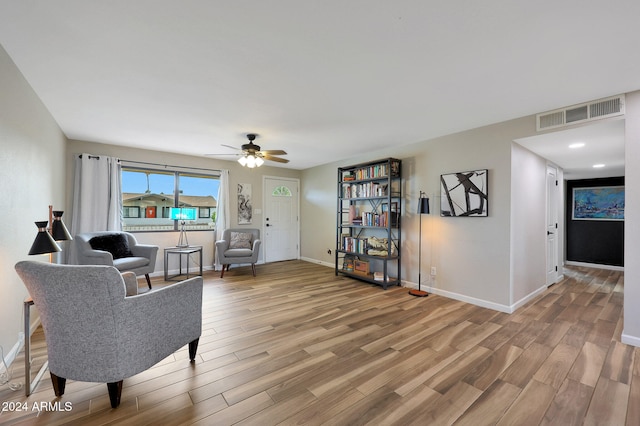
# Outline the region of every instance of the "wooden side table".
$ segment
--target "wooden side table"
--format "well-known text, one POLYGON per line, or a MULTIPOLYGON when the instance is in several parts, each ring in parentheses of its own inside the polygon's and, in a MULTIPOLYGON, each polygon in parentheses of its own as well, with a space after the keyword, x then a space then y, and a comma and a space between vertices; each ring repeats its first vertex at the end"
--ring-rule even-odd
POLYGON ((199 253, 199 275, 202 276, 203 272, 203 259, 202 246, 189 246, 187 247, 169 247, 164 249, 164 280, 167 281, 173 278, 183 275, 182 268, 182 260, 183 256, 186 256, 186 278, 188 279, 190 275, 189 270, 189 261, 192 254, 199 253), (179 263, 179 273, 171 276, 168 275, 168 262, 170 254, 178 255, 179 263))

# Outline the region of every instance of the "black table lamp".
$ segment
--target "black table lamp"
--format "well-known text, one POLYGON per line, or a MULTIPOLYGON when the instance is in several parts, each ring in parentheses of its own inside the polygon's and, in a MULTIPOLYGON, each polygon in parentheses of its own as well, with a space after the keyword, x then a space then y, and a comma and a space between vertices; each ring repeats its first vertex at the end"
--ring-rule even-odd
POLYGON ((421 290, 421 250, 422 242, 421 244, 422 234, 422 214, 430 214, 429 203, 429 198, 425 197, 426 193, 420 191, 419 199, 418 204, 418 212, 420 224, 419 229, 419 263, 418 288, 417 290, 413 289, 409 291, 409 294, 418 297, 424 297, 429 296, 427 292, 421 290))
POLYGON ((60 247, 55 241, 48 231, 47 231, 48 221, 39 221, 35 223, 38 228, 38 232, 34 241, 28 254, 30 255, 34 255, 52 253, 61 251, 60 247))
POLYGON ((61 247, 55 242, 58 241, 72 240, 73 239, 62 220, 63 211, 53 211, 53 208, 50 204, 49 209, 49 221, 39 221, 35 223, 38 228, 38 232, 30 250, 28 254, 33 255, 52 253, 62 251, 61 247))
POLYGON ((73 239, 63 221, 62 220, 63 211, 52 211, 52 215, 53 219, 51 222, 51 235, 55 241, 64 241, 73 239))

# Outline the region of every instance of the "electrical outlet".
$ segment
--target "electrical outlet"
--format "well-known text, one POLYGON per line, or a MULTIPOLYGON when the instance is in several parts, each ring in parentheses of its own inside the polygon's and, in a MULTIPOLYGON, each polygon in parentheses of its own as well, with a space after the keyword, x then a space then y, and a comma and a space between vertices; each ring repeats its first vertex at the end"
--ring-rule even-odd
POLYGON ((437 271, 435 266, 432 266, 431 269, 431 274, 432 276, 436 276, 437 275, 437 271))

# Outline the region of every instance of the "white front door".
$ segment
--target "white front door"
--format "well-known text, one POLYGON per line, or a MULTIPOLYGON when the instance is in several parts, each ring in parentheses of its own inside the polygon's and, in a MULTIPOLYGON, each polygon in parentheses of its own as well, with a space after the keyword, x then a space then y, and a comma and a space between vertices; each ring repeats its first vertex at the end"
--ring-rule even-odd
POLYGON ((265 262, 272 262, 295 259, 299 258, 299 220, 298 216, 299 206, 299 181, 295 179, 264 177, 264 184, 265 204, 264 225, 264 250, 265 262))
POLYGON ((547 238, 547 259, 546 264, 547 274, 546 284, 549 286, 555 283, 558 277, 558 203, 558 189, 557 172, 556 168, 552 166, 547 166, 547 192, 546 196, 547 200, 546 228, 547 238))

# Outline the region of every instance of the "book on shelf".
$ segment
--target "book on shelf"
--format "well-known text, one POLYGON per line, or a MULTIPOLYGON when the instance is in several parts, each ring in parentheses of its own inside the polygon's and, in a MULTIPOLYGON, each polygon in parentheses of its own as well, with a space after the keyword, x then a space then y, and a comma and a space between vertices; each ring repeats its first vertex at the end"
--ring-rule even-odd
POLYGON ((343 236, 342 241, 342 250, 353 253, 367 254, 368 247, 367 246, 367 238, 359 238, 348 236, 343 236))
POLYGON ((353 224, 354 219, 358 216, 358 214, 357 209, 355 205, 350 205, 349 208, 349 223, 353 224))
POLYGON ((352 257, 348 256, 346 256, 343 261, 343 270, 346 271, 350 272, 353 271, 354 265, 354 260, 352 257))
MULTIPOLYGON (((384 273, 380 271, 375 271, 373 274, 373 279, 376 281, 384 281, 384 273)), ((391 281, 395 281, 395 278, 388 276, 387 277, 387 282, 391 281)))
POLYGON ((387 196, 388 190, 388 185, 384 183, 375 182, 359 183, 343 184, 342 197, 346 199, 357 198, 361 198, 382 197, 387 196))

